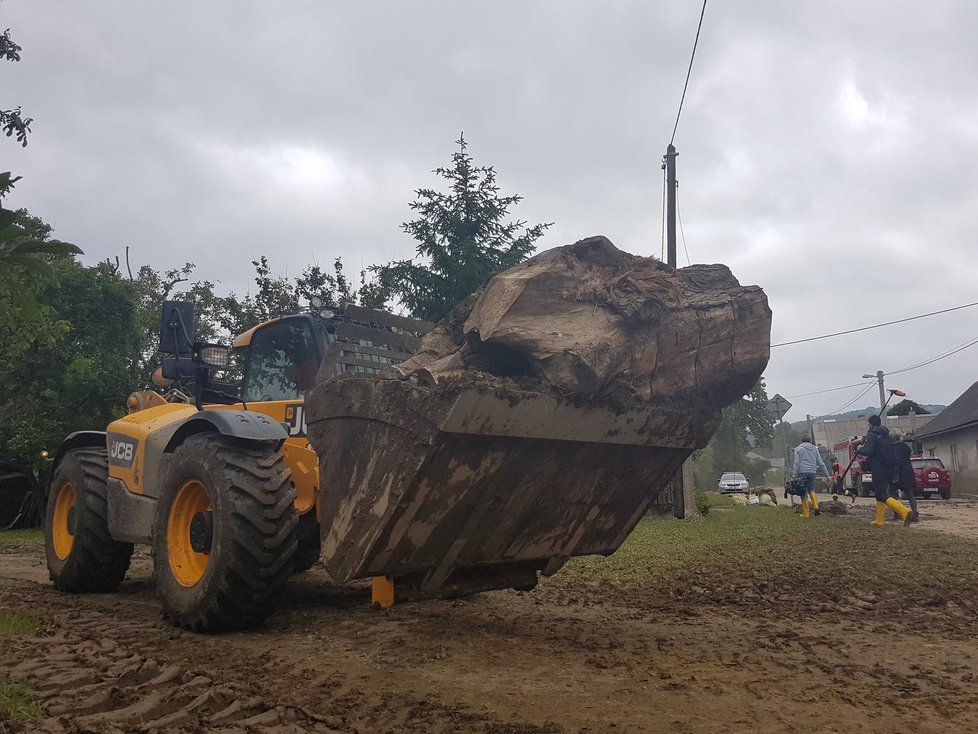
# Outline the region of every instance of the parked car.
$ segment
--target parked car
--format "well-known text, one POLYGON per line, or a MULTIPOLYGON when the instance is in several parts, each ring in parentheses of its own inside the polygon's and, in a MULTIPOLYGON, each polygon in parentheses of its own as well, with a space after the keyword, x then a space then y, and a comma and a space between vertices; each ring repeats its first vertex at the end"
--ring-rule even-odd
POLYGON ((729 472, 722 474, 718 484, 718 490, 722 493, 747 493, 749 490, 749 484, 746 478, 742 473, 729 472))
POLYGON ((951 497, 951 479, 948 471, 944 466, 942 460, 936 457, 912 457, 911 460, 916 478, 915 495, 927 498, 937 494, 945 500, 951 497))

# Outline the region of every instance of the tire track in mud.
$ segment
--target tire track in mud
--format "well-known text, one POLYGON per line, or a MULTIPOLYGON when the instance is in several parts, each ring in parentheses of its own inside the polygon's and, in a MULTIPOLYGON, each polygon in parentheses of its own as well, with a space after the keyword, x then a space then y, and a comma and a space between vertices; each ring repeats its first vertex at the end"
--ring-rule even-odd
MULTIPOLYGON (((286 671, 273 656, 238 643, 262 638, 262 633, 203 637, 172 628, 163 621, 158 610, 151 610, 146 588, 124 588, 125 601, 109 595, 67 596, 29 582, 0 579, 0 607, 31 614, 45 609, 44 620, 51 626, 46 633, 7 641, 0 649, 0 677, 25 684, 35 691, 45 711, 44 718, 25 727, 0 719, 3 732, 120 734, 193 733, 205 731, 220 734, 334 734, 338 732, 440 732, 475 731, 496 734, 534 734, 563 731, 558 727, 506 724, 490 716, 449 707, 433 696, 380 695, 367 685, 358 685, 344 669, 286 671)), ((275 645, 271 635, 266 646, 275 645)))

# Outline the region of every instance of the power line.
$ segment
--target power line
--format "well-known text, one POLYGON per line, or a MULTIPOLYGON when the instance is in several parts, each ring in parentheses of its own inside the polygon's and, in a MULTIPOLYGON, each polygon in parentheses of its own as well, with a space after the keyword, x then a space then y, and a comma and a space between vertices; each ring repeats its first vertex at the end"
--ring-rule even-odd
POLYGON ((924 366, 928 365, 957 353, 978 343, 978 337, 975 337, 960 345, 946 352, 917 364, 907 367, 884 373, 888 375, 897 374, 912 370, 924 366))
POLYGON ((670 146, 674 141, 675 137, 690 77, 693 62, 695 55, 706 6, 707 0, 704 0, 698 25, 690 60, 686 78, 674 128, 670 142, 670 146))
POLYGON ((809 393, 787 396, 787 399, 791 399, 821 394, 857 387, 864 386, 864 382, 832 388, 810 392, 809 393))
POLYGON ((978 301, 937 311, 882 323, 838 332, 812 337, 769 345, 773 348, 824 339, 863 331, 911 321, 931 316, 950 312, 978 305, 978 301))
POLYGON ((875 380, 867 383, 865 388, 861 391, 851 400, 839 408, 836 409, 824 415, 834 415, 840 413, 853 405, 877 385, 875 380))
MULTIPOLYGON (((922 362, 896 370, 886 371, 885 374, 889 376, 902 373, 926 366, 958 353, 972 346, 978 345, 978 337, 975 337, 963 343, 934 357, 928 359, 922 362)), ((788 399, 792 399, 827 393, 861 386, 866 383, 861 382, 849 385, 815 391, 807 393, 787 396, 788 399)), ((875 381, 868 383, 871 386, 877 384, 875 381)))

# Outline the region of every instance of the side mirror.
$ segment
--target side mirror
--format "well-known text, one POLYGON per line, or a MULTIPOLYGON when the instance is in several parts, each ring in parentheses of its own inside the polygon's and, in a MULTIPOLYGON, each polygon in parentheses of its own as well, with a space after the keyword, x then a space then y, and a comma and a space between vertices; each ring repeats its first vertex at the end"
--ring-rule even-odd
POLYGON ((194 311, 192 303, 183 301, 165 301, 162 311, 159 352, 166 354, 190 354, 193 346, 194 311))

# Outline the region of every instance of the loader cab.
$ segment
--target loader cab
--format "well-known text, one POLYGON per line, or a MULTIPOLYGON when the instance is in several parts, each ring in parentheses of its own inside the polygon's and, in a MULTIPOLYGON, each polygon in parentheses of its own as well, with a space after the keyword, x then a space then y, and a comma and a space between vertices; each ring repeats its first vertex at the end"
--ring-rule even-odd
POLYGON ((259 325, 234 339, 234 348, 244 357, 244 375, 240 395, 246 403, 258 402, 302 400, 305 393, 313 387, 329 341, 333 338, 327 323, 304 314, 282 317, 259 325))

